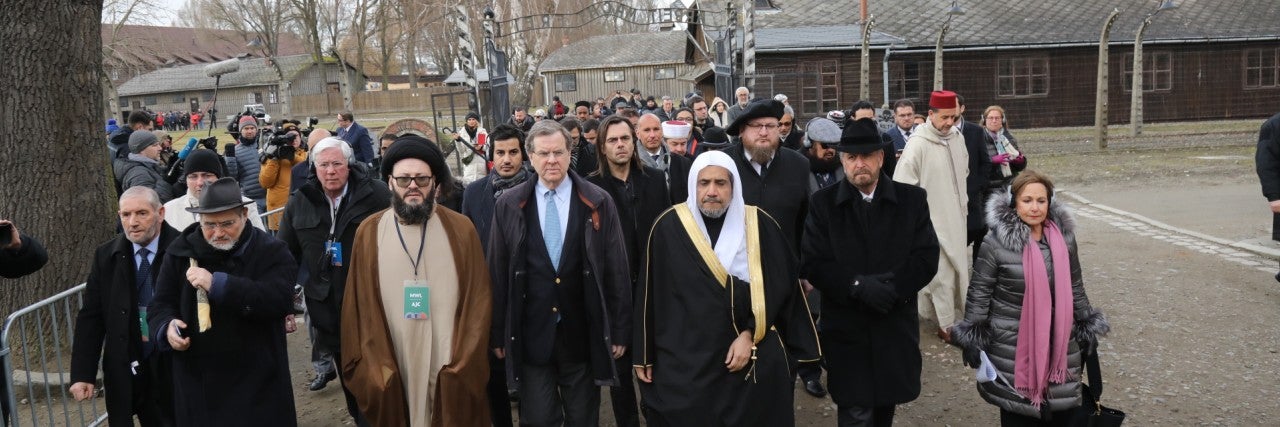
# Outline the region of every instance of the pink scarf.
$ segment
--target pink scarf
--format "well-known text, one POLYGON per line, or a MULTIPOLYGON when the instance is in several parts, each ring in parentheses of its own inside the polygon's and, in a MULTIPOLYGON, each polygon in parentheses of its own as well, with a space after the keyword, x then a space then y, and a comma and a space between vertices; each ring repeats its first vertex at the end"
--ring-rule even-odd
POLYGON ((1060 384, 1071 378, 1067 369, 1067 349, 1073 321, 1073 296, 1068 249, 1060 229, 1053 221, 1046 221, 1043 234, 1048 242, 1053 262, 1055 291, 1051 296, 1048 272, 1038 244, 1029 238, 1024 248, 1022 259, 1024 270, 1025 288, 1016 347, 1014 371, 1015 375, 1014 385, 1018 392, 1029 399, 1032 405, 1038 409, 1043 401, 1049 383, 1060 384))

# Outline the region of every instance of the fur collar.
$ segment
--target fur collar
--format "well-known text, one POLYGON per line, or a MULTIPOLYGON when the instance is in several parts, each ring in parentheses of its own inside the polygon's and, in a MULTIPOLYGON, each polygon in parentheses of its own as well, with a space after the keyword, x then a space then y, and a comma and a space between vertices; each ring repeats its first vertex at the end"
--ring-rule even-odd
MULTIPOLYGON (((1006 248, 1021 252, 1029 239, 1030 229, 1017 215, 1016 210, 1009 202, 1010 198, 1008 189, 995 192, 987 199, 986 221, 996 239, 1006 248)), ((1050 204, 1048 219, 1057 223, 1065 238, 1069 240, 1074 238, 1075 219, 1068 207, 1061 201, 1060 197, 1055 196, 1050 204)))

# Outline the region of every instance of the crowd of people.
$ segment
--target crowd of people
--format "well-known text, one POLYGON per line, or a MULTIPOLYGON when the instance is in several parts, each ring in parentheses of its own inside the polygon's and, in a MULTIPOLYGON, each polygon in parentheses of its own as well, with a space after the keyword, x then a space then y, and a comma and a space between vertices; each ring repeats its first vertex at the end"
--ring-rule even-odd
POLYGON ((699 95, 643 97, 637 89, 568 105, 556 97, 546 109, 516 108, 508 121, 487 129, 473 112, 452 135, 452 151, 420 135, 380 135, 378 146, 350 112, 338 115, 334 132, 278 125, 270 143, 251 114, 237 120, 236 141, 222 153, 188 146, 179 152, 149 129, 159 122, 144 114, 109 136, 120 193, 121 235, 97 248, 76 330, 71 392, 79 399, 92 398, 102 369, 111 424, 156 425, 296 425, 285 338, 304 305, 312 348, 312 392, 339 378, 348 411, 356 425, 511 425, 514 399, 522 426, 599 426, 600 386, 609 387, 616 425, 794 425, 794 383, 816 397, 832 396, 840 426, 891 425, 896 407, 921 395, 920 321, 936 327, 938 339, 961 348, 965 365, 991 367, 998 379, 978 384, 981 396, 998 407, 1005 425, 1063 424, 1081 404, 1081 368, 1109 328, 1104 316, 1090 304, 1083 287, 1071 212, 1054 198, 1051 178, 1031 170, 1000 106, 987 107, 978 123, 966 122, 963 96, 935 90, 922 106, 905 99, 892 104, 893 123, 883 132, 870 101, 807 120, 805 126, 785 95, 754 97, 746 87, 735 90, 733 104, 699 95))

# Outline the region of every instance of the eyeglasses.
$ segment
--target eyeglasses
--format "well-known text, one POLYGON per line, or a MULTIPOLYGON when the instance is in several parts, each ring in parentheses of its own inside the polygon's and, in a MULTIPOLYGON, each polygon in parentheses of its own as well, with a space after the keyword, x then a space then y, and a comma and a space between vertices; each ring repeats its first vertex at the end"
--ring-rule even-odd
POLYGON ((317 169, 322 169, 326 170, 331 169, 339 169, 348 165, 344 162, 326 162, 322 163, 315 164, 317 169))
POLYGON ((564 150, 557 150, 555 151, 536 151, 532 153, 538 156, 545 158, 553 158, 558 159, 563 158, 568 155, 568 152, 564 150))
POLYGON ((211 222, 201 221, 200 224, 202 229, 211 230, 219 230, 217 229, 229 230, 239 222, 244 220, 241 218, 218 222, 211 222))
POLYGON ((757 124, 745 124, 744 126, 750 130, 753 130, 758 132, 763 130, 772 131, 778 129, 780 125, 775 123, 759 123, 757 124))
POLYGON ((786 127, 788 127, 792 125, 794 123, 790 121, 782 121, 784 122, 779 122, 779 126, 786 127))
POLYGON ((418 187, 423 188, 427 187, 432 181, 434 176, 403 176, 399 177, 392 177, 400 188, 407 188, 410 182, 415 183, 418 187))

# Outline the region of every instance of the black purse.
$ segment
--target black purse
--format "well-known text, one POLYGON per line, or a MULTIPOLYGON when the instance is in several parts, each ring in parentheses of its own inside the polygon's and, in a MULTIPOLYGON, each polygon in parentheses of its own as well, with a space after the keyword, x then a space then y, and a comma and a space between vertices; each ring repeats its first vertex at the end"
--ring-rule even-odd
POLYGON ((1088 384, 1082 383, 1082 405, 1071 412, 1071 420, 1068 425, 1080 427, 1114 427, 1121 426, 1126 416, 1125 412, 1104 406, 1101 402, 1101 395, 1103 391, 1103 383, 1096 351, 1086 356, 1084 361, 1088 379, 1088 384))

